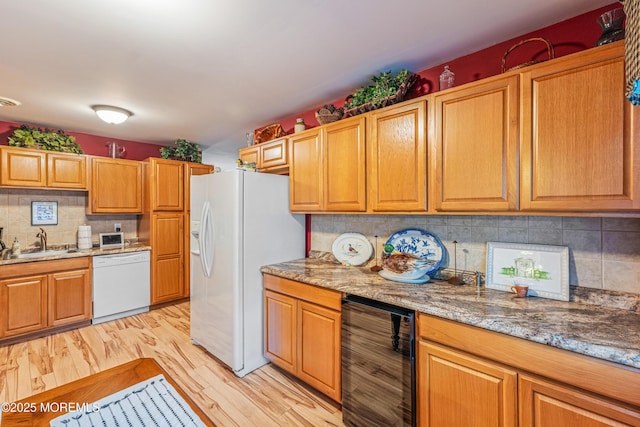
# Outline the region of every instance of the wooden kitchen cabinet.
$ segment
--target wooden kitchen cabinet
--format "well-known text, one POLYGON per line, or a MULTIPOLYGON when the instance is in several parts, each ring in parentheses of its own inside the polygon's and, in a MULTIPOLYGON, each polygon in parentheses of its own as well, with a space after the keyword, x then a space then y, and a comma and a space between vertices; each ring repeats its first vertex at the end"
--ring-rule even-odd
POLYGON ((366 159, 365 144, 365 116, 360 116, 338 121, 291 137, 290 195, 291 211, 300 212, 362 212, 366 210, 366 180, 365 163, 366 159))
POLYGON ((69 271, 50 274, 48 277, 48 325, 53 326, 57 326, 91 319, 92 315, 92 297, 91 286, 86 285, 91 282, 91 273, 89 269, 81 269, 79 270, 69 271))
POLYGON ((521 73, 522 120, 521 125, 521 184, 520 199, 521 209, 527 211, 595 211, 632 210, 640 208, 640 167, 637 162, 640 157, 640 108, 632 106, 625 96, 624 55, 624 43, 620 41, 564 57, 528 68, 521 73))
POLYGON ((87 190, 87 171, 86 167, 87 159, 84 155, 50 152, 27 148, 0 146, 0 186, 50 188, 72 190, 87 190))
POLYGON ((0 338, 17 335, 40 330, 47 327, 47 275, 35 275, 0 281, 0 302, 2 317, 0 325, 0 338))
POLYGON ((46 152, 38 150, 4 146, 0 148, 0 158, 2 167, 0 169, 0 185, 5 186, 32 187, 46 187, 47 182, 46 167, 46 152))
POLYGON ((422 99, 370 112, 367 141, 369 146, 367 190, 369 202, 369 210, 375 213, 388 212, 422 212, 427 210, 427 152, 426 129, 426 101, 422 99))
POLYGON ((47 153, 47 187, 73 190, 87 190, 87 159, 85 155, 54 153, 47 153))
POLYGON ((503 334, 424 314, 417 313, 417 390, 418 426, 444 425, 453 427, 473 425, 526 426, 563 426, 567 425, 586 426, 640 425, 640 370, 503 334), (476 418, 468 418, 472 407, 477 407, 476 418), (456 402, 452 408, 449 398, 456 402))
POLYGON ((151 305, 171 301, 185 297, 184 274, 184 244, 185 238, 184 213, 158 213, 152 215, 151 238, 150 242, 152 249, 151 276, 151 305))
POLYGON ((516 371, 478 358, 421 340, 419 346, 417 387, 420 391, 419 417, 421 426, 438 427, 467 426, 488 427, 517 425, 517 401, 516 396, 517 376, 516 371))
POLYGON ((362 212, 366 210, 366 178, 365 163, 366 159, 365 122, 364 116, 357 117, 341 120, 327 125, 322 128, 323 138, 324 182, 323 187, 323 211, 345 211, 362 212))
POLYGON ((287 371, 336 401, 341 402, 341 349, 340 345, 341 329, 341 293, 270 275, 264 274, 265 298, 265 357, 275 365, 287 371))
POLYGON ((322 156, 323 150, 321 128, 314 128, 289 137, 290 149, 290 212, 317 212, 323 209, 323 165, 322 156))
POLYGON ((148 197, 149 209, 153 211, 178 211, 182 212, 185 208, 184 202, 185 190, 185 163, 180 161, 157 158, 149 158, 145 160, 145 174, 148 174, 145 187, 149 193, 148 197))
POLYGON ((239 150, 239 158, 245 163, 255 163, 260 172, 266 173, 283 174, 285 175, 289 173, 288 154, 288 138, 280 138, 274 140, 244 148, 239 150))
POLYGON ((143 212, 142 197, 142 163, 137 161, 102 157, 91 157, 91 184, 89 193, 87 210, 87 214, 104 213, 131 213, 135 214, 143 212))
POLYGON ((517 75, 487 79, 468 85, 436 93, 432 102, 434 135, 431 156, 431 173, 429 183, 432 189, 434 208, 437 212, 458 211, 501 211, 516 210, 518 201, 518 178, 517 169, 519 92, 517 75))
POLYGON ((22 263, 5 265, 0 272, 0 340, 38 332, 83 324, 89 322, 92 316, 92 298, 91 257, 82 257, 57 260, 22 263))
POLYGON ((590 427, 613 426, 640 426, 640 412, 637 408, 633 409, 575 389, 528 375, 522 374, 519 379, 518 387, 519 389, 520 427, 549 426, 571 426, 590 427))

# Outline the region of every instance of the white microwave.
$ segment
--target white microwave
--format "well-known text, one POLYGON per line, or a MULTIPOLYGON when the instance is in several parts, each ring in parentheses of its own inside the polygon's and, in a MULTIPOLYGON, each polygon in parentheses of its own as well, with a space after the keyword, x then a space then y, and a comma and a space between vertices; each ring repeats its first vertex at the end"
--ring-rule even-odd
POLYGON ((111 233, 99 233, 99 245, 101 249, 118 248, 124 248, 124 238, 122 232, 115 232, 111 233))

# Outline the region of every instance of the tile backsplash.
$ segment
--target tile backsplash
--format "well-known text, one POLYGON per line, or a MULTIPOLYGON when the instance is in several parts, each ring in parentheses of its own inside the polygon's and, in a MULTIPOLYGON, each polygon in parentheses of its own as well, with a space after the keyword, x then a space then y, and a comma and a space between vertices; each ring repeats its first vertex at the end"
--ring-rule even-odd
POLYGON ((539 244, 567 246, 569 250, 569 284, 579 286, 640 294, 640 219, 630 218, 504 216, 457 216, 431 215, 427 216, 399 215, 313 215, 311 219, 311 250, 330 252, 333 241, 343 232, 356 232, 364 234, 373 244, 378 241, 377 254, 381 254, 384 243, 393 232, 406 228, 421 228, 438 236, 446 247, 452 261, 453 240, 457 241, 457 267, 464 270, 485 272, 486 241, 539 244))
POLYGON ((19 240, 23 249, 34 247, 39 240, 36 236, 40 226, 31 226, 31 201, 58 201, 58 224, 41 226, 47 233, 49 246, 53 246, 69 244, 77 245, 77 232, 80 225, 90 225, 92 229, 92 239, 94 243, 98 243, 98 234, 105 232, 114 232, 114 223, 120 223, 126 239, 135 239, 137 235, 137 215, 85 215, 85 208, 87 197, 87 192, 9 189, 0 189, 0 227, 3 227, 3 240, 9 248, 16 236, 19 240))

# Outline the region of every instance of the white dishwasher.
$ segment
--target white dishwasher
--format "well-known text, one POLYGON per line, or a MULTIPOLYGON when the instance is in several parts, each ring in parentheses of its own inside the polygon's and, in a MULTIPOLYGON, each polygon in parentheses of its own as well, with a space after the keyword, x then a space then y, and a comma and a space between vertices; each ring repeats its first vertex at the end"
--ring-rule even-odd
POLYGON ((92 323, 96 324, 148 311, 150 303, 150 251, 132 252, 93 256, 93 316, 92 323))

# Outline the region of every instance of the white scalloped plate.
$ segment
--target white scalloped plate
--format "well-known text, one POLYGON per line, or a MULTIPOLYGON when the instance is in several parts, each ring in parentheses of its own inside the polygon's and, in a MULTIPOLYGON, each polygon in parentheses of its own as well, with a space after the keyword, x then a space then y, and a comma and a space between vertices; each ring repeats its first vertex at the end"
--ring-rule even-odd
POLYGON ((365 263, 370 259, 373 253, 373 246, 369 240, 363 235, 359 233, 343 233, 335 239, 332 245, 332 252, 336 259, 344 265, 357 266, 363 265, 365 263))

